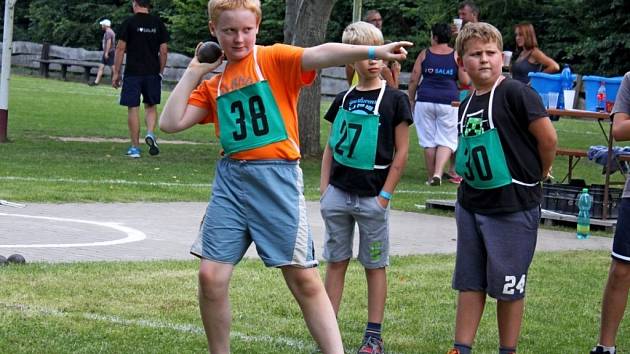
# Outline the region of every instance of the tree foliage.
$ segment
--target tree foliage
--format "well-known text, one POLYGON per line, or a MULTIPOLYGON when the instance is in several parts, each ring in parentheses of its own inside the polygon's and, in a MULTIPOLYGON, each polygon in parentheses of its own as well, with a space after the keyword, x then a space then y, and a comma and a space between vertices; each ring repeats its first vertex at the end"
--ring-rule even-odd
MULTIPOLYGON (((630 25, 630 0, 476 0, 481 9, 481 20, 492 23, 502 32, 506 49, 514 49, 513 26, 519 22, 528 21, 534 25, 541 49, 561 64, 568 63, 576 73, 610 76, 623 74, 630 69, 630 37, 626 33, 630 25)), ((105 17, 112 19, 114 31, 130 13, 130 2, 126 0, 18 0, 16 5, 14 39, 41 42, 46 41, 54 44, 98 50, 102 34, 98 25, 99 20, 105 17)), ((408 40, 416 43, 403 67, 409 71, 419 51, 429 45, 430 26, 437 22, 451 22, 457 11, 457 0, 393 0, 387 1, 363 0, 363 9, 379 9, 384 19, 384 34, 387 39, 408 40)), ((197 43, 209 38, 206 0, 153 0, 153 12, 159 14, 166 23, 172 36, 169 45, 172 51, 191 55, 197 43)), ((268 44, 284 41, 283 31, 286 0, 262 0, 263 19, 258 37, 258 44, 268 44)), ((326 41, 340 41, 343 28, 352 20, 352 0, 335 2, 328 27, 326 41)), ((0 1, 3 9, 5 1, 0 1)))

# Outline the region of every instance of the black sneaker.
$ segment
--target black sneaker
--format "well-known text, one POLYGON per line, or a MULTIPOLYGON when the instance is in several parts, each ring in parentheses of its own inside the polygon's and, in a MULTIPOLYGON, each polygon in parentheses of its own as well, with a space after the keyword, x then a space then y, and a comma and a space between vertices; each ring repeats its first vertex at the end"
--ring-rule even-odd
POLYGON ((604 349, 602 346, 599 345, 595 347, 590 351, 590 354, 612 354, 612 352, 604 349))
POLYGON ((90 83, 89 81, 88 86, 96 86, 100 84, 93 81, 91 82, 90 83))
POLYGON ((153 134, 150 133, 146 135, 145 140, 146 143, 149 147, 149 154, 153 156, 158 155, 160 151, 155 137, 153 134))

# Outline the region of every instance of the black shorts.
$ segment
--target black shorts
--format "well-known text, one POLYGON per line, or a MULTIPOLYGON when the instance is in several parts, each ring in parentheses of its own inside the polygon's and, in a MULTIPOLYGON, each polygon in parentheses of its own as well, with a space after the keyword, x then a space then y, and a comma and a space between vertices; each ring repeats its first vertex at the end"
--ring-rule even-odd
POLYGON ((630 264, 630 198, 622 198, 620 203, 618 205, 618 216, 614 238, 612 253, 611 255, 613 259, 630 264))
POLYGON ((105 58, 105 55, 103 54, 101 62, 103 64, 106 66, 112 66, 114 65, 115 53, 113 50, 112 52, 108 53, 108 58, 105 58))
POLYGON ((134 76, 124 75, 120 101, 120 105, 131 107, 138 107, 140 104, 140 97, 142 94, 142 103, 149 105, 155 105, 160 103, 161 95, 161 77, 158 73, 154 75, 134 76))

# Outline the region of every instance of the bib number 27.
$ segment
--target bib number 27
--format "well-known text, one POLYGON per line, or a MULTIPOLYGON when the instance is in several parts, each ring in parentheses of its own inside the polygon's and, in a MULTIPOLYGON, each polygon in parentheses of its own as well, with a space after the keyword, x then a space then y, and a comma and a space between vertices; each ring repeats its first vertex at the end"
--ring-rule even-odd
POLYGON ((236 131, 233 132, 233 137, 235 141, 240 141, 246 139, 248 135, 247 122, 247 118, 251 118, 251 129, 254 136, 261 136, 269 133, 269 125, 267 117, 265 113, 265 109, 262 98, 256 95, 249 98, 248 103, 248 110, 249 115, 246 114, 242 101, 234 101, 231 105, 231 114, 237 113, 238 115, 235 121, 236 125, 236 131))
POLYGON ((335 146, 335 152, 343 157, 344 151, 342 148, 349 135, 352 135, 350 145, 348 151, 346 155, 348 158, 352 158, 358 141, 362 131, 362 124, 350 123, 346 124, 346 121, 343 121, 340 131, 342 135, 341 137, 335 146), (353 131, 353 134, 349 133, 349 129, 353 131))

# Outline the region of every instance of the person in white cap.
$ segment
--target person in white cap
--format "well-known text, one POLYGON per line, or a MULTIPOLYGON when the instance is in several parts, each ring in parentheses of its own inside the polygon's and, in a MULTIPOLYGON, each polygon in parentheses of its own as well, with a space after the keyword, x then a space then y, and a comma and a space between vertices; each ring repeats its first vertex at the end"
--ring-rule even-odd
POLYGON ((115 51, 115 32, 111 28, 111 21, 108 19, 104 19, 99 22, 101 28, 104 32, 102 42, 103 56, 94 81, 90 83, 90 86, 98 85, 99 84, 104 72, 104 68, 107 64, 110 68, 114 65, 115 51))

